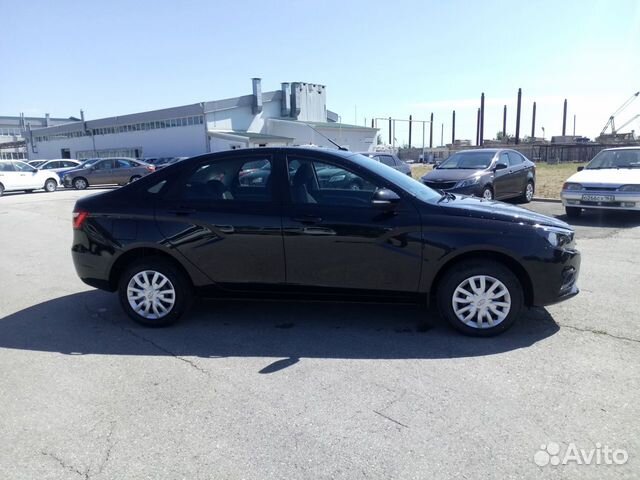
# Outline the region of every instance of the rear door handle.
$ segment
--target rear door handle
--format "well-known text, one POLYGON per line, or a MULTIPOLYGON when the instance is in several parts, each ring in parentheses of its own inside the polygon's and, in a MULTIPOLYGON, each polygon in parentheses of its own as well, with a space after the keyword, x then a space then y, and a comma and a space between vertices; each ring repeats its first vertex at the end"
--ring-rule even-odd
POLYGON ((299 222, 305 224, 316 224, 321 222, 323 217, 319 217, 310 215, 304 215, 306 216, 296 217, 292 218, 293 221, 299 222))

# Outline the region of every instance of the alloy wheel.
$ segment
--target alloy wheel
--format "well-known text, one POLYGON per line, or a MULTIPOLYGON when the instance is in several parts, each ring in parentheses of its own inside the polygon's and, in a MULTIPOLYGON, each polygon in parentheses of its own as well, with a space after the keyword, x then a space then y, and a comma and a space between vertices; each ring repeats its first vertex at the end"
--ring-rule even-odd
POLYGON ((135 274, 130 280, 127 286, 127 299, 131 307, 135 313, 148 320, 156 320, 165 317, 172 309, 176 301, 176 292, 174 287, 170 280, 162 273, 152 270, 145 270, 135 274))
POLYGON ((534 188, 532 183, 527 183, 527 185, 525 191, 525 197, 528 202, 529 202, 533 199, 534 193, 534 188))
POLYGON ((494 327, 504 321, 511 309, 511 295, 504 283, 493 277, 486 275, 476 275, 466 279, 459 284, 452 295, 452 305, 454 313, 460 321, 471 328, 482 329, 494 327))
POLYGON ((490 188, 486 188, 483 192, 482 197, 487 200, 492 200, 493 198, 493 193, 490 188))

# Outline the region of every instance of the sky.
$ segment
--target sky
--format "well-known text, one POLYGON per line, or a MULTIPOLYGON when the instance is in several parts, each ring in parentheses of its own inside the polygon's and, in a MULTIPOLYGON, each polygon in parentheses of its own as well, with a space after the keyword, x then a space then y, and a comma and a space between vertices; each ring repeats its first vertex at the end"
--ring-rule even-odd
MULTIPOLYGON (((515 133, 515 104, 518 87, 523 90, 521 136, 530 135, 532 102, 537 101, 536 136, 561 135, 563 100, 568 99, 567 134, 572 134, 575 114, 577 135, 596 137, 612 112, 640 88, 640 0, 527 1, 331 0, 311 2, 287 0, 127 1, 111 0, 107 2, 0 0, 3 17, 0 44, 3 61, 0 70, 0 115, 27 115, 78 116, 80 108, 91 119, 250 94, 252 77, 262 77, 262 91, 277 90, 282 82, 304 81, 326 85, 328 108, 340 114, 342 122, 363 124, 376 117, 426 120, 434 112, 434 146, 439 144, 443 128, 445 144, 451 141, 451 111, 456 110, 456 139, 475 139, 476 114, 482 92, 486 94, 485 138, 493 138, 502 127, 502 108, 508 106, 507 133, 515 133)), ((640 97, 615 120, 618 125, 640 113, 640 97)), ((396 122, 396 143, 408 142, 407 122, 396 122)), ((413 145, 422 146, 422 127, 418 123, 413 130, 413 145)), ((625 129, 640 132, 640 117, 625 129)), ((382 137, 388 139, 387 123, 379 122, 382 137)))

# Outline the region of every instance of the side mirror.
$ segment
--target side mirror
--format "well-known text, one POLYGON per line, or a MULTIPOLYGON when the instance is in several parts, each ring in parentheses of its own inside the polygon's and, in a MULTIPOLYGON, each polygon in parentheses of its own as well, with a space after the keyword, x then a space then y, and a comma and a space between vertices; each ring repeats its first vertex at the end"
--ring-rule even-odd
POLYGON ((578 166, 577 169, 578 172, 582 171, 583 169, 584 171, 584 166, 578 166))
POLYGON ((372 199, 372 203, 377 206, 391 206, 396 205, 400 201, 400 197, 393 191, 389 189, 385 188, 378 188, 374 193, 372 199))
POLYGON ((507 168, 507 165, 503 163, 499 163, 495 165, 494 170, 495 171, 502 170, 507 168))

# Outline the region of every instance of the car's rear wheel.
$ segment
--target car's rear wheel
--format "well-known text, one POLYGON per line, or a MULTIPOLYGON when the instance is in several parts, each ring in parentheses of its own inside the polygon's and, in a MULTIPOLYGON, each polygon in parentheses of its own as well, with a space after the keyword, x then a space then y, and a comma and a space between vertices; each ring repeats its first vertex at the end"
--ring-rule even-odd
POLYGON ((579 217, 582 213, 582 209, 578 207, 565 207, 565 210, 567 217, 574 218, 575 218, 579 217))
POLYGON ((4 185, 0 183, 0 198, 3 195, 4 191, 4 185))
POLYGON ((135 175, 130 178, 129 183, 135 182, 136 181, 140 179, 142 177, 138 175, 135 175))
POLYGON ((463 264, 458 264, 457 268, 449 270, 438 287, 437 301, 441 313, 454 328, 467 335, 484 337, 496 335, 508 329, 517 319, 522 309, 524 297, 521 284, 513 272, 505 266, 497 262, 483 261, 478 260, 463 264))
POLYGON ((521 202, 528 203, 532 201, 534 196, 535 191, 535 187, 533 182, 529 180, 522 195, 520 198, 521 202))
POLYGON ((87 188, 88 187, 88 183, 86 179, 82 177, 76 177, 72 182, 73 187, 78 190, 82 190, 87 188))
POLYGON ((486 200, 493 200, 494 196, 493 189, 492 191, 491 187, 488 186, 484 188, 482 194, 482 198, 486 200))
POLYGON ((49 179, 45 182, 44 186, 44 190, 47 192, 52 193, 50 192, 55 192, 57 188, 57 182, 53 179, 49 179))
POLYGON ((157 327, 169 325, 178 321, 190 305, 192 296, 189 282, 183 273, 170 262, 161 258, 151 257, 136 262, 128 267, 120 277, 119 286, 119 296, 121 304, 126 313, 135 321, 146 326, 157 327))

